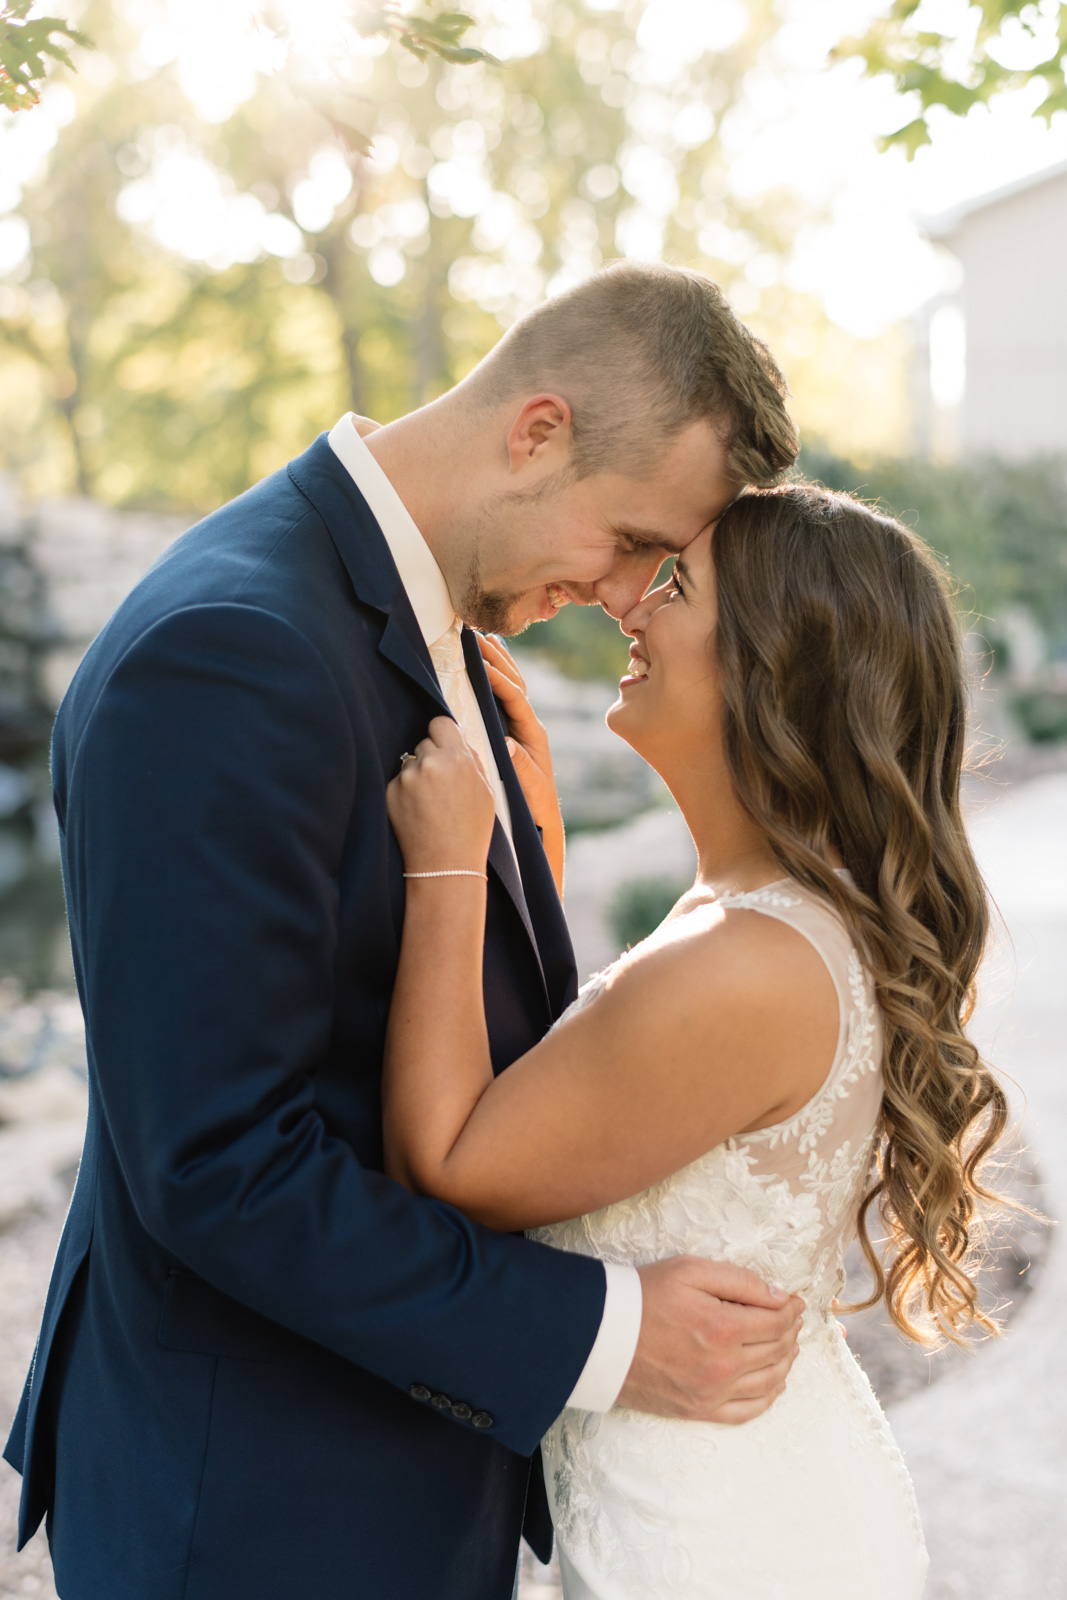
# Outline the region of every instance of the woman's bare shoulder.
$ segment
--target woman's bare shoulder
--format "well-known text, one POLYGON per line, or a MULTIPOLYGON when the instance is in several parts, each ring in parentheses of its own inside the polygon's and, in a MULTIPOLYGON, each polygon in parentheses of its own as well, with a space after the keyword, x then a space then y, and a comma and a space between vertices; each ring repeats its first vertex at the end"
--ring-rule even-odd
POLYGON ((686 980, 718 1006, 738 991, 749 1001, 762 996, 798 994, 820 976, 825 978, 828 993, 834 994, 833 982, 818 950, 801 931, 780 919, 746 907, 723 906, 713 901, 695 905, 666 921, 655 933, 621 957, 609 973, 604 992, 675 984, 686 980))
POLYGON ((644 1189, 718 1146, 725 1139, 789 1117, 816 1093, 832 1066, 839 1029, 832 981, 817 954, 794 929, 757 914, 707 907, 671 921, 615 963, 587 1000, 491 1086, 483 1098, 480 1127, 485 1149, 508 1151, 507 1166, 496 1173, 493 1206, 477 1214, 497 1226, 526 1226, 533 1215, 554 1220, 588 1211, 644 1189), (529 1191, 538 1186, 538 1209, 530 1210, 529 1191), (500 1199, 521 1192, 521 1204, 500 1199))
POLYGON ((838 1036, 839 1007, 836 989, 825 962, 811 942, 793 926, 757 911, 709 904, 699 906, 663 925, 655 934, 624 955, 611 971, 594 1005, 616 1038, 629 1037, 649 1043, 652 1035, 658 1039, 660 1059, 683 1063, 694 1054, 702 1067, 724 1053, 769 1070, 779 1088, 796 1084, 798 1093, 814 1092, 831 1063, 838 1036))

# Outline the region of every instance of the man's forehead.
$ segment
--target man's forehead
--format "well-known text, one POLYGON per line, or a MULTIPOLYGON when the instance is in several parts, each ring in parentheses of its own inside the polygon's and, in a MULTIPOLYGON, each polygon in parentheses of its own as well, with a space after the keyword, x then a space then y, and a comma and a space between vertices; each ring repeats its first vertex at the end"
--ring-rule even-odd
POLYGON ((676 474, 664 480, 628 479, 621 486, 617 480, 605 498, 605 510, 614 499, 612 522, 618 532, 648 542, 658 542, 665 548, 684 547, 707 526, 718 519, 743 486, 736 481, 710 470, 696 474, 676 474))

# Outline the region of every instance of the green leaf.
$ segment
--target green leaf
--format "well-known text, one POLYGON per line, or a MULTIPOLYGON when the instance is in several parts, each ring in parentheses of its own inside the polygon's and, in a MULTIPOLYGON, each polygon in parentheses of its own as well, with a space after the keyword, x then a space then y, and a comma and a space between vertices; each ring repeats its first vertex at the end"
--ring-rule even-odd
POLYGON ((338 142, 349 157, 354 155, 369 156, 373 142, 371 137, 347 121, 320 108, 320 112, 330 127, 338 142))
POLYGON ((924 145, 930 143, 930 133, 924 116, 920 116, 889 135, 883 136, 879 141, 879 148, 884 151, 894 147, 903 147, 908 161, 913 160, 918 150, 924 145))
POLYGON ((456 47, 440 46, 437 51, 441 58, 451 63, 458 64, 469 64, 479 61, 492 62, 496 60, 485 51, 471 47, 456 47))
POLYGON ((1048 123, 1057 111, 1067 111, 1067 87, 1064 83, 1064 76, 1062 72, 1058 74, 1059 80, 1059 86, 1050 92, 1046 97, 1036 108, 1034 114, 1040 117, 1048 123))
POLYGON ((92 41, 83 33, 61 18, 45 17, 25 21, 33 0, 12 0, 0 8, 0 105, 12 111, 35 105, 39 99, 38 85, 44 79, 49 59, 74 68, 68 49, 53 36, 60 35, 71 43, 86 48, 93 48, 92 41))
MULTIPOLYGON (((841 40, 832 53, 833 60, 860 59, 868 76, 890 75, 899 94, 918 96, 920 122, 924 124, 931 109, 938 105, 959 118, 1004 90, 1021 88, 1033 80, 1045 80, 1051 92, 1035 106, 1034 114, 1047 119, 1062 106, 1062 56, 1067 49, 1067 0, 1059 0, 1057 22, 1059 45, 1051 58, 1027 70, 1012 70, 1001 65, 995 52, 1004 38, 1004 26, 1011 21, 1035 38, 1038 30, 1037 12, 1031 0, 973 0, 972 11, 979 13, 975 43, 968 59, 958 59, 958 40, 954 36, 913 26, 920 0, 893 0, 862 36, 841 40)), ((911 157, 925 141, 913 121, 882 141, 882 147, 903 146, 911 157)))
POLYGON ((383 5, 365 6, 358 10, 354 19, 357 31, 364 37, 385 35, 392 38, 411 54, 422 61, 431 53, 450 63, 469 64, 479 61, 491 62, 495 59, 487 52, 461 43, 463 36, 475 24, 475 19, 462 11, 451 10, 432 12, 402 13, 392 2, 383 5))

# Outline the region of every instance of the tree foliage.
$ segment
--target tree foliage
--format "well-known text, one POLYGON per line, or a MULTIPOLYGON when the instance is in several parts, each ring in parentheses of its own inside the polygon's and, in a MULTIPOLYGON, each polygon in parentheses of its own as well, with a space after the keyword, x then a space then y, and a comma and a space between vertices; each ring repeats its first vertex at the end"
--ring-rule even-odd
MULTIPOLYGON (((69 51, 55 36, 85 48, 93 48, 93 41, 84 33, 59 17, 28 18, 35 0, 4 0, 0 5, 0 107, 14 111, 37 105, 49 60, 74 67, 69 51)), ((448 9, 429 9, 413 13, 403 12, 398 5, 388 0, 383 4, 357 4, 352 19, 355 32, 363 38, 385 37, 394 41, 421 61, 432 55, 452 64, 467 64, 491 59, 486 52, 463 41, 474 20, 464 12, 448 9)), ((348 129, 349 141, 368 154, 371 140, 357 129, 348 129)), ((276 23, 276 31, 284 38, 284 24, 276 23)))
POLYGON ((6 0, 0 6, 0 107, 13 112, 38 104, 40 96, 39 86, 45 77, 48 60, 72 66, 71 55, 62 40, 84 47, 91 47, 91 41, 85 34, 62 19, 52 16, 28 18, 35 0, 6 0))
POLYGON ((466 13, 445 10, 434 14, 400 15, 395 8, 387 7, 377 17, 374 31, 395 34, 400 44, 419 59, 425 59, 428 54, 438 55, 442 60, 457 64, 469 64, 475 61, 492 59, 487 52, 462 43, 462 39, 474 22, 466 13))
POLYGON ((974 33, 968 47, 962 48, 958 33, 916 26, 922 0, 893 0, 888 9, 876 17, 864 35, 841 42, 835 53, 839 59, 859 58, 870 75, 889 75, 898 93, 912 98, 918 113, 882 140, 883 147, 901 146, 910 158, 930 140, 929 113, 939 107, 956 116, 965 116, 973 107, 988 103, 995 95, 1039 80, 1045 89, 1033 112, 1049 123, 1055 112, 1067 110, 1067 0, 1059 0, 1054 16, 1047 5, 1040 8, 1030 0, 975 0, 968 10, 974 33), (1020 41, 1038 49, 1038 59, 1026 67, 1010 64, 1020 41))
MULTIPOLYGON (((422 63, 434 59, 457 66, 470 66, 477 62, 492 62, 489 52, 463 41, 475 22, 468 13, 445 8, 449 0, 442 0, 438 7, 414 12, 403 11, 393 0, 386 0, 386 4, 356 4, 352 16, 353 31, 362 39, 384 38, 422 63)), ((370 156, 374 137, 366 128, 366 102, 334 93, 320 82, 311 98, 328 122, 343 148, 351 154, 370 156)), ((275 20, 274 25, 278 37, 284 41, 287 29, 284 20, 275 20)), ((337 78, 342 84, 345 74, 343 64, 337 78)))
MULTIPOLYGON (((766 205, 731 194, 719 131, 775 21, 771 0, 752 0, 749 27, 731 48, 684 62, 668 83, 653 77, 634 35, 639 15, 534 0, 547 45, 503 62, 454 60, 394 36, 386 52, 339 62, 329 78, 292 69, 260 75, 254 90, 221 121, 208 122, 191 103, 175 64, 147 72, 136 64, 140 25, 137 7, 92 0, 84 24, 101 42, 94 69, 73 80, 78 112, 26 186, 19 210, 33 247, 0 287, 0 469, 17 471, 28 493, 74 490, 114 503, 207 510, 284 462, 347 406, 387 419, 436 396, 466 373, 516 316, 561 284, 634 247, 634 228, 650 233, 647 249, 709 270, 771 339, 804 330, 814 348, 814 305, 781 284, 779 265, 804 215, 786 194, 766 205), (174 221, 170 186, 178 167, 205 192, 204 207, 254 221, 261 234, 218 250, 196 247, 197 209, 174 221), (350 137, 353 127, 371 140, 368 154, 350 137)), ((466 37, 460 13, 426 13, 452 31, 437 44, 466 37)))

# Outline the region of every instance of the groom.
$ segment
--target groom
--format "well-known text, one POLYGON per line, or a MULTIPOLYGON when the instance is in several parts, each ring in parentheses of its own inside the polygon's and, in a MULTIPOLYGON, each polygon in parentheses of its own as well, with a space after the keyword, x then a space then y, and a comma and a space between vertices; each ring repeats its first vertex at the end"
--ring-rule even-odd
POLYGON ((402 861, 386 820, 385 787, 434 716, 450 711, 486 755, 496 792, 483 980, 496 1069, 532 1047, 575 994, 574 963, 555 888, 507 752, 474 635, 459 623, 511 633, 569 600, 624 614, 644 592, 665 554, 685 547, 745 483, 772 483, 796 454, 777 368, 705 278, 664 268, 621 266, 600 274, 521 321, 467 380, 441 400, 361 441, 348 416, 302 456, 181 538, 127 599, 90 649, 58 714, 52 758, 74 958, 86 1021, 91 1097, 84 1158, 56 1262, 36 1356, 5 1455, 24 1476, 20 1536, 28 1539, 45 1515, 62 1600, 509 1600, 522 1528, 545 1556, 551 1542, 536 1443, 565 1403, 740 1422, 769 1405, 791 1364, 797 1308, 737 1268, 682 1259, 634 1271, 490 1232, 382 1177, 379 1074, 404 906, 402 861))

